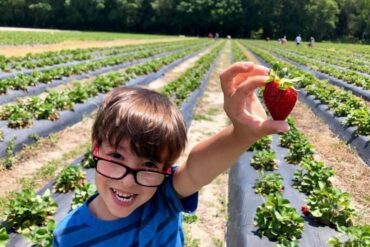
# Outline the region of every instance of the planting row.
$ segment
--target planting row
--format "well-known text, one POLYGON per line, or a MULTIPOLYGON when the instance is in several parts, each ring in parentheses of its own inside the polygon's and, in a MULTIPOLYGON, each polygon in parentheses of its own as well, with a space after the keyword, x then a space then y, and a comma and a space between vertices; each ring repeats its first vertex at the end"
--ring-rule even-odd
MULTIPOLYGON (((26 70, 29 69, 42 68, 47 66, 49 68, 53 65, 64 64, 62 63, 81 61, 91 60, 95 60, 124 53, 132 52, 168 45, 172 45, 178 43, 191 43, 196 41, 194 40, 188 40, 190 41, 165 42, 161 42, 151 43, 140 45, 131 45, 111 47, 96 48, 74 49, 63 50, 53 51, 49 51, 41 53, 30 53, 24 56, 20 57, 12 57, 8 58, 0 55, 0 68, 5 72, 12 72, 12 74, 22 71, 26 72, 32 70, 26 70)), ((2 75, 1 78, 2 78, 6 75, 2 75)))
POLYGON ((279 50, 284 50, 284 51, 297 56, 305 57, 309 59, 309 61, 313 61, 315 63, 324 63, 341 67, 347 69, 353 70, 361 73, 370 74, 370 70, 368 67, 368 61, 362 56, 349 56, 348 54, 332 53, 327 49, 323 50, 317 49, 311 49, 294 45, 290 45, 282 47, 274 44, 269 44, 268 47, 279 50))
POLYGON ((230 223, 227 237, 229 245, 236 246, 273 246, 273 242, 279 242, 278 246, 326 246, 326 242, 331 246, 365 246, 369 244, 370 225, 353 226, 353 220, 355 216, 355 211, 350 205, 350 195, 333 187, 331 181, 335 171, 328 167, 324 163, 313 158, 314 150, 303 134, 296 129, 293 122, 289 119, 291 130, 281 136, 267 137, 262 139, 253 145, 230 173, 230 206, 229 210, 230 216, 230 223), (345 237, 338 235, 336 230, 349 235, 345 237), (238 236, 244 233, 244 237, 238 236))
MULTIPOLYGON (((327 63, 321 63, 314 59, 311 59, 306 56, 301 56, 285 51, 287 50, 277 48, 273 46, 267 46, 265 45, 262 47, 270 52, 273 52, 283 57, 283 58, 287 58, 293 61, 306 66, 311 69, 317 71, 321 72, 334 77, 342 80, 350 84, 352 84, 362 88, 365 90, 370 90, 370 75, 365 75, 354 71, 350 71, 347 69, 340 68, 331 65, 339 60, 328 60, 327 63)), ((368 68, 368 66, 361 66, 365 68, 368 68)), ((253 45, 257 43, 252 42, 253 45)), ((318 59, 322 60, 320 57, 318 59)))
MULTIPOLYGON (((189 43, 182 43, 169 46, 163 46, 149 47, 150 49, 131 54, 126 54, 109 58, 105 58, 97 61, 93 61, 85 63, 54 68, 45 70, 41 72, 39 71, 32 72, 32 74, 20 74, 13 77, 6 78, 1 80, 0 89, 0 94, 5 94, 8 89, 17 90, 26 90, 30 86, 35 86, 41 83, 49 83, 53 80, 77 74, 80 74, 89 71, 93 71, 103 67, 107 67, 117 65, 131 60, 148 57, 153 55, 153 54, 166 52, 187 47, 189 47, 189 43)), ((203 42, 197 42, 197 46, 203 42)), ((191 45, 195 43, 191 43, 191 45)))
MULTIPOLYGON (((131 57, 134 60, 129 60, 125 62, 115 65, 107 67, 98 68, 97 70, 85 72, 82 72, 82 74, 72 75, 67 77, 63 77, 59 79, 54 79, 47 83, 42 83, 35 86, 29 86, 24 90, 8 90, 6 94, 0 95, 0 105, 3 104, 15 101, 19 97, 36 95, 41 93, 48 89, 53 88, 62 84, 66 84, 73 80, 80 80, 103 74, 112 71, 118 71, 124 68, 145 62, 155 58, 159 58, 167 56, 174 53, 179 52, 188 48, 188 46, 183 47, 185 48, 180 47, 177 50, 176 47, 171 47, 164 51, 160 49, 148 53, 144 53, 149 57, 145 57, 136 59, 131 57)), ((198 47, 201 49, 205 44, 200 43, 192 46, 193 48, 198 47)), ((136 55, 140 55, 140 53, 136 55)))

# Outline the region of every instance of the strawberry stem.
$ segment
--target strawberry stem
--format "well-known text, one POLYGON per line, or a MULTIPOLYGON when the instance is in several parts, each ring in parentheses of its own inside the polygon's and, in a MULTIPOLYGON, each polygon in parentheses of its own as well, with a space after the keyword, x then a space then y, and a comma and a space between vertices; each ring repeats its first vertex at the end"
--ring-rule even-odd
POLYGON ((283 76, 285 76, 289 73, 287 73, 287 68, 283 68, 281 72, 283 73, 276 72, 275 70, 271 69, 269 72, 269 79, 265 82, 268 83, 275 81, 279 84, 279 89, 284 90, 291 88, 295 90, 296 90, 294 87, 294 83, 295 83, 303 79, 302 77, 288 78, 283 78, 278 75, 279 74, 283 74, 283 76))

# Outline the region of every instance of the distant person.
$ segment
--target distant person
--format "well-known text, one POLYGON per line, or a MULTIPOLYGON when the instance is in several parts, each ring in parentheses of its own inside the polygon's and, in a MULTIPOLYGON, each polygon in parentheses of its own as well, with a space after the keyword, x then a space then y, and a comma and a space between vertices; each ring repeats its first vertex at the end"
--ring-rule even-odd
POLYGON ((295 40, 296 41, 296 45, 300 45, 300 44, 302 40, 301 36, 299 33, 295 40))
POLYGON ((281 44, 286 44, 287 42, 287 38, 285 34, 284 36, 281 40, 281 44))
POLYGON ((313 48, 315 41, 315 40, 313 36, 311 36, 310 39, 310 41, 308 45, 309 47, 313 48))
POLYGON ((219 39, 219 33, 216 32, 215 35, 215 40, 219 39))
POLYGON ((266 39, 267 43, 270 39, 268 36, 266 39))
POLYGON ((208 38, 212 39, 213 38, 213 34, 211 32, 208 34, 208 38))

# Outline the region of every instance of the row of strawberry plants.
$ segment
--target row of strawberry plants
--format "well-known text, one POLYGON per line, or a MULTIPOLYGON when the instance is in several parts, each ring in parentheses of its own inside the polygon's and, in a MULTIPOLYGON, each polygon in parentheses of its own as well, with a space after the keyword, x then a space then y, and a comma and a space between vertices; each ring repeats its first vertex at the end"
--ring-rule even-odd
MULTIPOLYGON (((288 153, 285 157, 286 161, 293 165, 298 164, 301 168, 296 170, 293 175, 292 186, 308 196, 306 199, 308 203, 301 207, 303 215, 311 217, 320 224, 327 225, 345 233, 356 229, 356 234, 352 234, 350 240, 347 240, 345 244, 364 244, 367 240, 362 237, 370 234, 368 225, 352 227, 352 220, 354 215, 354 211, 350 206, 349 197, 348 193, 344 193, 333 187, 330 180, 334 174, 333 170, 322 163, 313 159, 313 149, 302 133, 297 130, 290 119, 291 130, 280 137, 280 145, 284 147, 289 147, 288 153)), ((283 198, 282 193, 284 189, 282 177, 279 173, 265 173, 265 171, 270 171, 278 169, 275 153, 271 148, 271 137, 265 137, 252 146, 250 151, 254 151, 254 155, 249 163, 256 169, 261 170, 260 177, 256 182, 254 186, 255 192, 265 197, 265 202, 257 208, 256 214, 254 219, 257 227, 257 232, 273 241, 278 241, 280 246, 298 246, 298 239, 302 236, 304 228, 303 219, 290 204, 288 200, 283 198)), ((337 237, 333 237, 328 241, 333 247, 335 243, 341 243, 337 237)))
POLYGON ((137 65, 126 69, 124 73, 115 72, 100 76, 88 83, 87 84, 75 83, 73 87, 63 91, 49 91, 45 97, 34 96, 29 98, 19 100, 15 103, 3 106, 0 110, 0 120, 8 120, 8 126, 12 128, 27 128, 32 126, 32 119, 47 119, 53 121, 59 118, 58 112, 60 111, 73 109, 74 104, 78 103, 82 103, 87 99, 95 96, 99 93, 104 93, 108 91, 112 88, 125 83, 135 77, 150 73, 198 49, 198 47, 194 47, 181 53, 177 53, 171 56, 150 61, 141 65, 137 65))
POLYGON ((249 44, 248 43, 248 48, 252 50, 256 54, 267 62, 275 65, 280 68, 286 67, 289 68, 290 77, 301 77, 302 79, 297 85, 299 88, 304 90, 313 95, 330 109, 336 117, 344 117, 345 119, 344 123, 348 126, 356 127, 356 135, 370 136, 370 110, 365 101, 349 92, 337 88, 327 83, 326 81, 317 79, 316 77, 297 68, 287 63, 280 61, 266 52, 249 44))
MULTIPOLYGON (((46 70, 42 72, 34 72, 30 75, 26 75, 22 74, 17 76, 13 78, 9 78, 3 79, 0 88, 0 93, 6 93, 7 89, 20 90, 26 90, 30 86, 34 86, 40 83, 49 83, 53 80, 68 76, 75 74, 80 74, 89 71, 93 71, 99 68, 103 67, 107 67, 123 63, 127 61, 148 57, 162 52, 166 52, 188 47, 188 44, 178 44, 168 47, 168 46, 150 50, 151 51, 144 51, 129 55, 124 55, 117 57, 104 59, 99 61, 93 62, 88 62, 84 64, 74 65, 46 70)), ((205 43, 202 42, 196 46, 203 44, 205 43)))
MULTIPOLYGON (((285 52, 290 51, 294 56, 294 54, 306 57, 312 59, 315 63, 319 62, 324 62, 328 64, 332 64, 349 69, 364 73, 370 74, 370 70, 367 63, 361 59, 352 56, 348 57, 349 56, 344 54, 342 55, 337 53, 335 54, 330 54, 329 50, 308 49, 291 45, 289 46, 285 46, 284 49, 285 52)), ((269 44, 269 47, 273 47, 279 50, 283 50, 281 46, 278 46, 273 44, 269 44)))
POLYGON ((163 88, 162 93, 166 95, 178 105, 180 105, 185 101, 194 90, 198 88, 201 82, 201 79, 208 70, 218 54, 225 44, 226 43, 222 42, 208 54, 201 58, 193 67, 189 69, 177 79, 173 81, 168 84, 163 88))
POLYGON ((317 49, 324 50, 324 51, 335 55, 336 54, 340 54, 349 57, 357 58, 361 58, 367 61, 369 61, 370 57, 370 53, 369 46, 354 44, 334 43, 320 43, 320 47, 317 47, 317 49))
MULTIPOLYGON (((36 244, 36 240, 40 246, 49 246, 52 242, 52 233, 55 226, 55 220, 51 217, 56 213, 55 203, 50 198, 50 192, 47 191, 43 197, 36 195, 34 192, 27 190, 16 193, 15 199, 6 205, 7 209, 5 210, 3 226, 5 226, 7 231, 14 231, 23 234, 36 244), (41 205, 38 210, 34 210, 34 203, 30 203, 27 201, 36 201, 46 201, 50 204, 39 204, 41 205), (44 235, 43 237, 38 234, 39 238, 31 237, 32 233, 34 234, 43 229, 44 235), (34 214, 29 214, 30 210, 33 210, 34 214), (18 214, 20 210, 23 214, 18 214), (43 245, 39 243, 46 243, 43 245), (12 205, 18 205, 15 207, 12 205), (27 207, 24 205, 30 205, 27 207)), ((86 183, 86 174, 82 171, 82 167, 86 169, 93 168, 95 165, 89 150, 85 153, 83 161, 74 166, 65 167, 54 181, 52 189, 53 193, 67 193, 71 191, 76 192, 69 209, 73 209, 84 202, 89 196, 95 193, 95 188, 92 184, 86 183)), ((201 72, 206 73, 204 70, 199 71, 198 67, 210 67, 209 59, 215 59, 215 57, 224 44, 222 43, 213 48, 210 54, 206 55, 207 59, 201 59, 197 62, 197 66, 192 67, 182 74, 187 76, 197 74, 201 72), (196 69, 196 73, 191 73, 189 72, 196 69)), ((197 80, 201 80, 200 76, 197 80)))
MULTIPOLYGON (((168 52, 159 50, 156 51, 159 53, 152 55, 154 56, 147 57, 131 60, 115 65, 109 67, 105 67, 99 68, 94 71, 89 71, 85 73, 73 75, 67 77, 63 77, 60 79, 51 80, 49 84, 41 83, 34 86, 30 86, 25 90, 12 90, 7 92, 7 94, 0 95, 0 105, 8 103, 13 102, 18 98, 22 97, 27 96, 37 95, 45 91, 63 84, 67 84, 73 80, 81 80, 86 79, 100 75, 104 74, 110 71, 118 71, 128 67, 128 66, 132 66, 136 64, 140 64, 152 59, 157 58, 163 57, 170 54, 175 52, 179 52, 185 48, 179 48, 181 49, 168 52)), ((194 47, 201 46, 201 42, 192 46, 194 47)))
MULTIPOLYGON (((4 56, 0 56, 0 69, 6 72, 10 72, 15 69, 16 70, 20 70, 24 68, 31 69, 60 64, 69 62, 74 61, 82 61, 90 59, 95 59, 100 57, 111 56, 132 51, 136 51, 153 48, 159 46, 171 45, 180 42, 158 42, 141 45, 132 45, 112 47, 97 48, 73 49, 54 51, 49 51, 41 53, 29 53, 22 57, 13 57, 7 58, 4 56)), ((190 43, 195 41, 187 41, 190 43)))
POLYGON ((259 178, 255 183, 254 187, 255 193, 260 194, 263 198, 263 203, 257 208, 254 219, 254 223, 257 228, 257 232, 260 237, 265 236, 272 241, 277 241, 279 246, 298 246, 298 239, 302 236, 304 229, 304 220, 297 212, 288 200, 283 197, 282 193, 284 189, 283 182, 283 178, 278 172, 266 173, 266 171, 273 171, 279 168, 276 158, 276 152, 272 150, 271 144, 272 138, 271 136, 267 136, 255 143, 249 150, 254 154, 250 161, 250 165, 259 171, 259 178))
MULTIPOLYGON (((361 246, 367 242, 368 244, 370 239, 363 238, 362 236, 370 236, 369 225, 352 227, 355 214, 355 210, 350 205, 350 195, 334 187, 331 181, 334 175, 334 170, 323 163, 314 159, 313 155, 314 151, 312 145, 309 144, 303 133, 296 128, 294 122, 290 121, 291 129, 281 136, 281 140, 280 145, 290 149, 286 158, 290 163, 299 165, 301 168, 297 169, 293 177, 293 187, 306 195, 307 205, 303 205, 301 209, 303 214, 312 218, 319 223, 335 228, 343 233, 351 232, 357 228, 356 234, 352 234, 352 239, 346 240, 343 246, 361 246), (293 156, 296 157, 294 160, 288 158, 293 156)), ((339 239, 335 237, 328 240, 331 245, 339 244, 339 239)))
POLYGON ((232 51, 233 61, 236 62, 243 61, 247 60, 247 59, 243 53, 239 45, 236 41, 233 40, 231 46, 232 44, 232 51))
POLYGON ((264 46, 264 49, 266 49, 270 52, 272 51, 278 54, 284 58, 287 58, 298 63, 306 66, 316 71, 318 71, 334 77, 345 81, 346 82, 368 90, 370 89, 370 77, 363 75, 353 71, 349 71, 341 69, 336 68, 328 64, 324 64, 320 62, 320 63, 315 60, 305 57, 301 57, 291 53, 288 53, 284 50, 278 49, 271 46, 268 47, 264 46))

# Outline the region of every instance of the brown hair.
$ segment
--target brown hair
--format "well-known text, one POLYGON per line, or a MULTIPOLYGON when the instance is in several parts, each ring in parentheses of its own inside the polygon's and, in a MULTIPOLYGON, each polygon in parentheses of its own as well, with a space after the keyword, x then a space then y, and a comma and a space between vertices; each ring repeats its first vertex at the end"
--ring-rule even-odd
POLYGON ((156 92, 147 89, 136 87, 120 87, 114 89, 106 95, 105 99, 98 111, 92 130, 92 138, 99 146, 104 141, 109 141, 110 145, 117 148, 122 139, 129 139, 131 149, 137 156, 147 158, 159 162, 163 162, 166 168, 176 160, 184 149, 186 144, 186 129, 184 121, 181 114, 176 107, 167 97, 156 92))

